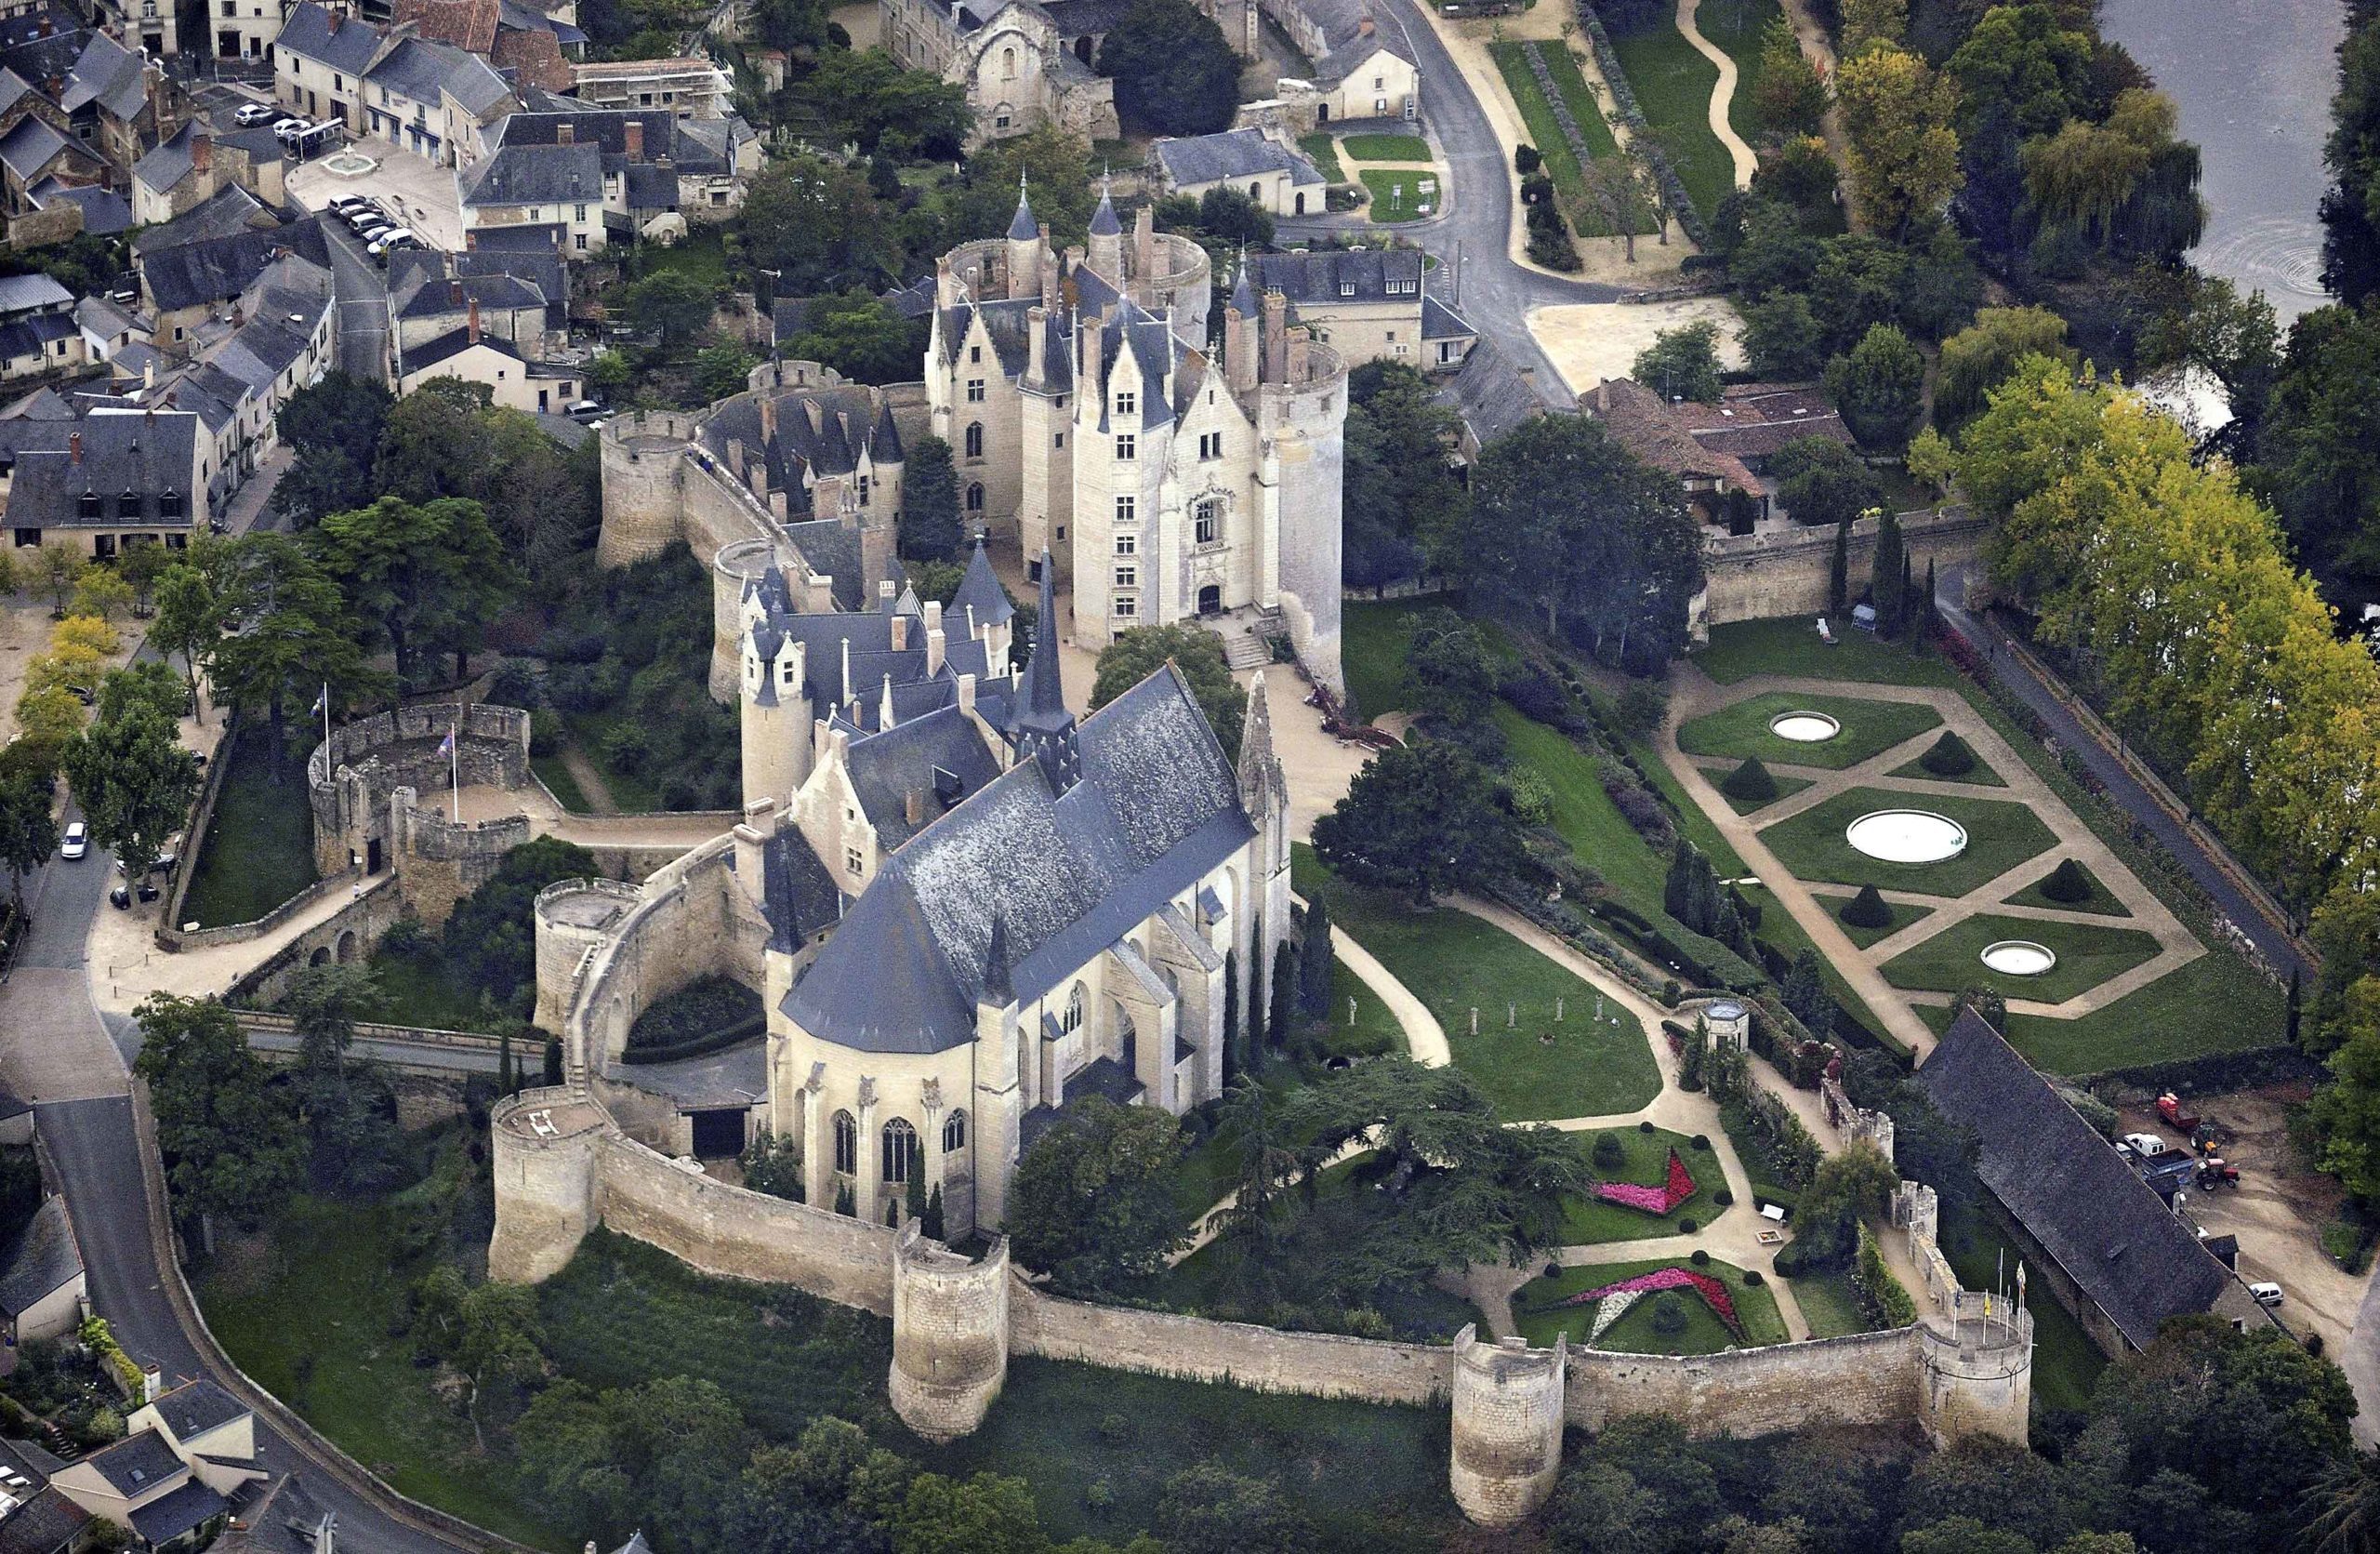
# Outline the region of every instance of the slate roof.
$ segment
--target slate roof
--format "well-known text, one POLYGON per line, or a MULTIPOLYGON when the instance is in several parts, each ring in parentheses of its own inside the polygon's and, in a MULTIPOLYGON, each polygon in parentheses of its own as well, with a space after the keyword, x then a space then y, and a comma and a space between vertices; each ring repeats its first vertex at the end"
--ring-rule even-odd
POLYGON ((560 126, 567 123, 572 128, 575 145, 597 145, 605 157, 607 170, 628 154, 627 126, 641 123, 642 159, 651 164, 667 155, 677 169, 696 173, 715 173, 728 171, 723 147, 712 145, 697 133, 691 121, 681 120, 668 109, 609 109, 588 106, 566 112, 523 112, 509 114, 487 129, 483 138, 492 147, 558 145, 560 126))
POLYGON ((151 190, 163 193, 170 190, 192 173, 194 161, 192 140, 199 128, 194 119, 140 157, 134 165, 132 177, 151 190))
POLYGON ((13 70, 0 66, 0 113, 5 113, 34 89, 31 84, 13 70))
POLYGON ((328 271, 331 262, 318 217, 289 225, 141 252, 137 261, 150 302, 161 312, 219 303, 242 295, 283 252, 293 253, 328 271))
POLYGON ((0 1312, 17 1318, 82 1274, 84 1266, 64 1199, 55 1194, 45 1201, 0 1262, 0 1312))
POLYGON ((1011 620, 1015 615, 1013 604, 994 572, 985 546, 979 537, 960 582, 944 616, 956 631, 964 632, 970 620, 979 626, 998 625, 1011 620))
POLYGON ((145 1428, 86 1457, 85 1463, 98 1470, 110 1486, 126 1496, 139 1496, 190 1471, 158 1429, 145 1428))
POLYGON ((1309 160, 1280 146, 1258 129, 1242 129, 1206 135, 1157 140, 1153 152, 1171 183, 1177 186, 1208 184, 1287 171, 1295 186, 1322 185, 1327 181, 1309 160))
POLYGON ((1293 307, 1302 302, 1334 305, 1355 302, 1400 301, 1419 298, 1423 275, 1423 256, 1419 249, 1394 248, 1250 256, 1257 293, 1279 289, 1293 307), (1349 285, 1355 288, 1352 295, 1342 289, 1349 285), (1392 284, 1403 289, 1392 292, 1392 284))
POLYGON ((953 703, 852 742, 848 754, 848 772, 863 809, 884 846, 891 850, 905 845, 922 830, 999 777, 999 768, 972 721, 953 703), (907 818, 907 803, 912 794, 921 802, 921 817, 914 823, 907 818))
POLYGON ((66 185, 51 176, 27 192, 35 206, 43 208, 60 201, 79 206, 83 213, 83 230, 89 234, 110 236, 124 232, 134 224, 130 204, 118 193, 101 188, 66 185))
POLYGON ((31 83, 44 83, 54 78, 62 81, 80 58, 92 33, 71 9, 53 5, 46 15, 54 31, 45 35, 38 31, 45 17, 38 13, 0 23, 0 36, 7 37, 5 65, 31 83))
POLYGON ((197 468, 195 454, 196 418, 189 413, 96 414, 74 423, 29 423, 37 429, 20 448, 5 511, 9 527, 115 526, 125 523, 187 525, 197 468), (178 520, 156 515, 156 496, 169 491, 183 498, 183 516, 178 520), (80 517, 80 498, 87 490, 99 498, 100 514, 92 520, 80 517), (68 440, 77 432, 82 437, 83 461, 73 464, 68 440), (123 493, 134 493, 137 511, 123 512, 123 493))
POLYGON ((484 61, 456 47, 415 37, 402 40, 380 62, 373 66, 364 79, 372 86, 385 88, 417 102, 435 105, 449 91, 466 111, 479 116, 492 112, 509 100, 511 94, 503 81, 484 61))
POLYGON ((422 345, 403 352, 402 365, 406 376, 417 374, 476 347, 484 347, 518 361, 526 361, 513 343, 499 337, 483 333, 477 340, 470 339, 469 328, 453 330, 422 345))
POLYGON ((194 1477, 178 1488, 147 1506, 132 1510, 129 1518, 136 1532, 153 1548, 197 1528, 212 1519, 229 1513, 230 1505, 218 1493, 194 1477))
POLYGON ((71 308, 74 301, 74 295, 50 275, 35 273, 0 277, 0 314, 12 314, 34 311, 71 308))
POLYGON ((158 1396, 152 1403, 175 1438, 186 1443, 197 1437, 250 1415, 252 1411, 219 1385, 201 1377, 158 1396))
POLYGON ((481 161, 468 176, 460 198, 466 206, 532 205, 601 201, 602 191, 602 152, 593 144, 553 145, 509 144, 481 161))
POLYGON ((0 359, 14 360, 45 354, 50 345, 59 340, 75 337, 79 332, 71 316, 60 313, 46 313, 18 319, 0 325, 0 359))
POLYGON ((229 236, 253 230, 261 219, 278 224, 279 218, 269 216, 260 201, 240 185, 231 182, 197 206, 168 221, 147 228, 134 238, 132 246, 136 257, 159 248, 174 247, 199 241, 229 236))
MULTIPOLYGON (((740 396, 721 404, 705 422, 697 435, 718 464, 725 466, 731 442, 742 442, 747 458, 759 458, 766 463, 768 490, 787 493, 789 513, 798 520, 812 511, 805 474, 848 475, 856 472, 864 455, 870 463, 898 461, 903 454, 887 407, 864 385, 815 386, 769 391, 774 405, 775 437, 765 437, 757 397, 740 396)), ((816 525, 797 524, 809 538, 798 541, 816 570, 836 576, 842 607, 857 609, 860 580, 855 538, 846 547, 840 524, 822 514, 816 525)))
MULTIPOLYGON (((0 420, 58 421, 74 419, 75 413, 73 406, 52 388, 46 386, 0 409, 0 420)), ((30 1109, 26 1103, 0 1092, 0 1119, 16 1116, 30 1109)))
POLYGON ((1916 1074, 1917 1082, 1948 1121, 1972 1131, 1978 1142, 1977 1175, 2002 1204, 2134 1345, 2146 1348, 2165 1318, 2208 1310, 2236 1282, 2094 1128, 1982 1018, 1964 1009, 1916 1074))
POLYGON ((81 1537, 92 1517, 56 1488, 46 1486, 0 1521, 0 1554, 57 1554, 81 1537))
POLYGON ((299 0, 290 7, 284 26, 273 46, 289 50, 347 76, 360 78, 366 74, 382 41, 382 33, 369 24, 352 20, 337 20, 315 0, 299 0))
POLYGON ((0 162, 22 182, 32 182, 59 153, 72 143, 68 138, 39 117, 29 114, 0 139, 0 162))
POLYGON ((145 68, 140 56, 102 33, 93 33, 65 78, 59 105, 70 114, 92 103, 115 118, 127 121, 136 118, 147 104, 145 68))
POLYGON ((1456 411, 1477 444, 1484 446, 1505 436, 1529 419, 1548 412, 1548 406, 1530 382, 1520 375, 1494 339, 1484 336, 1469 350, 1461 365, 1435 397, 1456 411))
POLYGON ((1060 794, 1040 761, 1023 761, 895 853, 848 911, 811 970, 782 1005, 795 1023, 819 1039, 861 1051, 937 1053, 973 1040, 975 998, 987 985, 1007 984, 1020 1002, 1038 998, 1240 847, 1254 834, 1231 769, 1186 684, 1170 664, 1081 723, 1075 732, 1080 777, 1060 794), (999 964, 987 966, 996 914, 1001 925, 999 964))
POLYGON ((1425 293, 1422 299, 1421 324, 1422 338, 1425 341, 1452 339, 1477 338, 1480 331, 1435 298, 1425 293))

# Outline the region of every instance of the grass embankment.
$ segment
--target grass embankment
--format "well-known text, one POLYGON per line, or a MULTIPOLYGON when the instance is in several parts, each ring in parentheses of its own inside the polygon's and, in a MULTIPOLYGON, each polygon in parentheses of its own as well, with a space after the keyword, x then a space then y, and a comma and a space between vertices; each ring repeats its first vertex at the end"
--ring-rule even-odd
POLYGON ((1823 1276, 1792 1280, 1791 1288, 1814 1339, 1849 1335, 1871 1331, 1875 1325, 1868 1319, 1864 1303, 1848 1272, 1842 1269, 1823 1276))
POLYGON ((231 763, 197 857, 189 862, 193 872, 180 918, 206 928, 250 922, 262 917, 319 879, 313 854, 313 825, 303 754, 285 755, 278 784, 271 777, 270 729, 260 725, 247 727, 217 756, 231 763))
POLYGON ((1735 186, 1733 159, 1709 126, 1709 107, 1718 78, 1717 67, 1692 46, 1670 18, 1631 33, 1614 33, 1611 43, 1646 121, 1668 154, 1689 197, 1706 220, 1735 186))
POLYGON ((2078 995, 2155 957, 2161 948, 2152 935, 2134 929, 2016 917, 1977 916, 1955 924, 1889 961, 1882 967, 1883 975, 1897 988, 1951 992, 1972 986, 1987 987, 2005 997, 2055 1004, 2078 995), (2013 976, 1992 970, 1978 958, 1984 948, 2007 939, 2039 943, 2056 956, 2055 966, 2039 976, 2013 976))
POLYGON ((2030 809, 2016 804, 1940 794, 1916 795, 1898 790, 1855 787, 1761 831, 1762 839, 1783 866, 1803 881, 1843 883, 1953 897, 1962 896, 2056 845, 2055 836, 2030 809), (1967 844, 1958 855, 1931 864, 1887 863, 1857 851, 1844 837, 1846 828, 1865 815, 1900 808, 1944 816, 1964 829, 1967 844))
POLYGON ((1576 208, 1586 199, 1581 167, 1553 113, 1551 103, 1530 70, 1526 52, 1529 44, 1506 41, 1489 44, 1489 50, 1530 139, 1544 159, 1544 172, 1552 178, 1567 208, 1576 208))
MULTIPOLYGON (((1681 1218, 1706 1227, 1723 1214, 1739 1212, 1736 1207, 1722 1208, 1713 1202, 1713 1194, 1726 1185, 1717 1157, 1707 1149, 1696 1149, 1688 1136, 1657 1127, 1648 1134, 1633 1125, 1610 1130, 1622 1149, 1623 1163, 1616 1168, 1594 1167, 1598 1180, 1654 1187, 1665 1185, 1669 1154, 1673 1149, 1695 1180, 1696 1193, 1666 1215, 1652 1215, 1590 1197, 1576 1198, 1569 1203, 1563 1225, 1563 1245, 1596 1244, 1678 1234, 1681 1218)), ((1580 1137, 1583 1148, 1593 1149, 1597 1136, 1580 1137)))
POLYGON ((1299 137, 1297 142, 1301 152, 1327 179, 1335 184, 1346 181, 1344 168, 1338 154, 1335 139, 1330 133, 1323 131, 1299 137))
POLYGON ((1327 889, 1333 922, 1363 945, 1423 1002, 1446 1030, 1454 1063, 1473 1078, 1507 1120, 1542 1120, 1621 1113, 1646 1107, 1659 1092, 1660 1076, 1636 1017, 1527 944, 1490 923, 1448 907, 1414 910, 1408 902, 1333 881, 1308 846, 1298 845, 1294 858, 1296 887, 1307 899, 1327 889), (1470 1032, 1474 1009, 1478 1015, 1479 1034, 1470 1032))
POLYGON ((1443 191, 1435 187, 1435 175, 1427 169, 1365 167, 1358 175, 1372 197, 1366 210, 1366 219, 1378 223, 1398 223, 1427 219, 1443 212, 1443 191), (1421 186, 1424 179, 1432 181, 1433 187, 1425 193, 1421 186))
POLYGON ((1714 1276, 1726 1286, 1745 1334, 1740 1345, 1699 1295, 1688 1288, 1643 1297, 1597 1342, 1599 1349, 1630 1353, 1684 1355, 1711 1354, 1731 1347, 1762 1347, 1788 1342, 1789 1335, 1767 1285, 1746 1286, 1741 1269, 1716 1260, 1698 1268, 1681 1257, 1643 1262, 1602 1264, 1564 1268, 1557 1277, 1533 1279, 1512 1296, 1516 1328, 1536 1347, 1548 1347, 1565 1331, 1575 1348, 1593 1327, 1595 1305, 1555 1310, 1532 1310, 1550 1302, 1638 1275, 1674 1266, 1714 1276), (1654 1330, 1654 1309, 1664 1295, 1686 1315, 1683 1332, 1667 1335, 1654 1330))
POLYGON ((1688 755, 1736 760, 1756 757, 1768 765, 1785 764, 1838 770, 1850 767, 1937 727, 1942 720, 1931 705, 1777 692, 1752 697, 1683 724, 1678 731, 1679 748, 1688 755), (1793 712, 1814 712, 1834 719, 1840 731, 1822 740, 1792 740, 1773 731, 1772 723, 1793 712))
MULTIPOLYGON (((1711 645, 1695 657, 1705 674, 1725 684, 1760 672, 1860 683, 1944 686, 1958 691, 2069 807, 2193 932, 2211 951, 2115 1003, 2072 1021, 2021 1015, 2010 1016, 2007 1037, 2030 1061, 2049 1071, 2073 1076, 2278 1043, 2285 1034, 2283 991, 2226 949, 2201 902, 2168 884, 2122 823, 1986 693, 1937 656, 1916 654, 1867 633, 1846 631, 1831 648, 1820 642, 1807 618, 1725 625, 1714 629, 1711 645)), ((1936 1031, 1946 1028, 1950 1011, 1923 1006, 1918 1012, 1936 1031)), ((2056 860, 2043 859, 2044 876, 2056 860)), ((1769 925, 1786 915, 1771 911, 1769 925)))

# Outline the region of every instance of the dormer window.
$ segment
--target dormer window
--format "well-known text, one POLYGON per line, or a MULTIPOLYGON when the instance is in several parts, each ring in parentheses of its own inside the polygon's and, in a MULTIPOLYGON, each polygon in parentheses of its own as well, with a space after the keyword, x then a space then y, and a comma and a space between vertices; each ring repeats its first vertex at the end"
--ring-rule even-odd
POLYGON ((182 517, 182 498, 178 493, 168 490, 159 494, 157 500, 157 513, 160 518, 176 519, 182 517))
POLYGON ((1128 390, 1120 390, 1115 394, 1114 413, 1119 416, 1129 416, 1136 414, 1137 403, 1137 396, 1134 392, 1128 390))
POLYGON ((78 506, 79 516, 86 520, 99 520, 102 515, 102 500, 95 492, 87 489, 80 496, 78 506))
POLYGON ((1339 287, 1339 293, 1343 298, 1353 298, 1356 293, 1356 286, 1353 281, 1341 281, 1339 287))
POLYGON ((119 517, 130 517, 139 515, 142 508, 141 498, 137 491, 127 488, 119 498, 117 510, 119 517))

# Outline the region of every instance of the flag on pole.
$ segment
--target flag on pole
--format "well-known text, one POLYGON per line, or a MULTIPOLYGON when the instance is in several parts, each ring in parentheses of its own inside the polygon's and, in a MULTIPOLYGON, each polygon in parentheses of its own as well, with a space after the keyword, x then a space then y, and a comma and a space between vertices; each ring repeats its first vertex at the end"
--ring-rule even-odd
POLYGON ((328 704, 327 699, 327 684, 324 681, 317 699, 310 711, 311 714, 319 715, 326 711, 328 704))
POLYGON ((447 758, 456 754, 456 730, 451 727, 443 738, 436 752, 439 758, 447 758))

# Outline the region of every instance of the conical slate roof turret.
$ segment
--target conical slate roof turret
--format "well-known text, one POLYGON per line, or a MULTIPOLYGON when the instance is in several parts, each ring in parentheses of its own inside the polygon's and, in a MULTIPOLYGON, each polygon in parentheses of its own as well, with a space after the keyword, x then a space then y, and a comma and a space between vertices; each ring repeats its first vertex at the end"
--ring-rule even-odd
POLYGON ((1090 223, 1089 232, 1091 236, 1119 236, 1122 229, 1110 196, 1108 179, 1103 176, 1101 198, 1090 223))
POLYGON ((1244 320, 1257 317, 1257 303, 1251 282, 1250 270, 1244 244, 1241 249, 1236 283, 1227 306, 1238 312, 1244 320))
POLYGON ((983 537, 979 534, 959 586, 952 599, 949 613, 978 626, 996 626, 1011 620, 1015 613, 1012 604, 992 569, 983 537))
POLYGON ((1030 207, 1025 179, 1021 174, 1018 205, 1007 234, 1010 240, 1032 240, 1038 237, 1038 228, 1030 207))
POLYGON ((1053 790, 1061 793, 1071 788, 1080 774, 1075 718, 1065 704, 1061 681, 1054 591, 1054 563, 1046 549, 1041 554, 1038 608, 1033 644, 1011 721, 1011 736, 1020 759, 1030 756, 1038 762, 1053 790))

